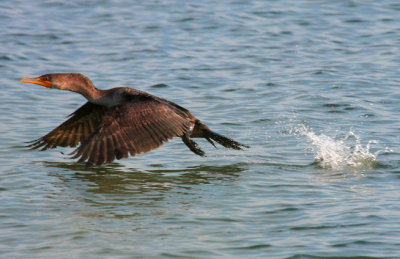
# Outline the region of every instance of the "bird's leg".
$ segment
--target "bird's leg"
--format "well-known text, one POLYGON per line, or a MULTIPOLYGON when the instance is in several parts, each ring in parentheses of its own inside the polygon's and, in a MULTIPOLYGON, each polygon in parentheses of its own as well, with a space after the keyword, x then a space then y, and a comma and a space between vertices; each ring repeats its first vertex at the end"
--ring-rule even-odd
POLYGON ((190 133, 189 131, 182 136, 181 137, 183 142, 188 146, 190 150, 196 154, 204 157, 205 155, 204 151, 201 150, 198 146, 196 142, 195 142, 189 137, 190 133))

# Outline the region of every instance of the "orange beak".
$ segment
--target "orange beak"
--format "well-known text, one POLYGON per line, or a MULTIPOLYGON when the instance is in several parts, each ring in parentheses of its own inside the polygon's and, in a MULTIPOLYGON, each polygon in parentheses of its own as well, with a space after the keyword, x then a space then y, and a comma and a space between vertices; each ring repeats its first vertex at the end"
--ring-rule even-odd
POLYGON ((22 78, 21 81, 23 83, 27 83, 36 84, 44 86, 48 88, 52 88, 52 82, 45 78, 39 77, 37 78, 22 78))

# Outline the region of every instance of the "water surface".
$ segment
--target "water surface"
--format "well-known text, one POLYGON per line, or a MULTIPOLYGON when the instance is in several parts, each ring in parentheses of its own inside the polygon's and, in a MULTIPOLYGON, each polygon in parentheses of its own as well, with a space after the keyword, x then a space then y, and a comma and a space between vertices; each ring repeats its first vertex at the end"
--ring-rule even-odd
POLYGON ((0 256, 6 258, 179 258, 312 258, 368 256, 378 258, 400 258, 399 137, 400 126, 399 87, 400 5, 395 0, 373 1, 201 1, 161 1, 4 1, 0 3, 0 168, 0 256), (33 77, 50 72, 80 72, 90 77, 100 89, 121 86, 134 87, 171 100, 187 108, 214 130, 251 146, 249 150, 242 152, 214 148, 205 141, 198 141, 208 156, 204 158, 193 155, 178 138, 151 152, 100 167, 86 167, 65 156, 72 149, 60 149, 43 152, 26 149, 24 142, 40 137, 64 121, 66 116, 86 101, 80 95, 19 83, 20 77, 33 77))

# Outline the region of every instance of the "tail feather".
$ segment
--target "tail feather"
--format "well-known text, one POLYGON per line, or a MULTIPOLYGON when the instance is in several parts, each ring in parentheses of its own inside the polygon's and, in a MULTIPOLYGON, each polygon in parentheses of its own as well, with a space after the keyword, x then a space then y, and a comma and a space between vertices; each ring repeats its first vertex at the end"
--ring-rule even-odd
POLYGON ((249 148, 249 146, 242 144, 234 140, 219 134, 214 132, 210 130, 206 130, 205 134, 205 138, 207 139, 211 139, 215 141, 226 148, 229 148, 237 150, 243 150, 243 148, 249 148))
POLYGON ((206 137, 206 140, 217 149, 217 146, 215 144, 210 138, 206 137))
POLYGON ((243 150, 243 148, 249 148, 249 146, 240 143, 234 140, 219 134, 210 130, 207 125, 203 124, 199 121, 196 121, 194 127, 192 131, 188 132, 181 137, 184 143, 188 146, 190 150, 196 154, 201 156, 205 156, 205 153, 198 147, 197 143, 192 140, 192 138, 204 138, 211 144, 216 148, 214 141, 218 143, 226 148, 229 148, 237 150, 243 150))

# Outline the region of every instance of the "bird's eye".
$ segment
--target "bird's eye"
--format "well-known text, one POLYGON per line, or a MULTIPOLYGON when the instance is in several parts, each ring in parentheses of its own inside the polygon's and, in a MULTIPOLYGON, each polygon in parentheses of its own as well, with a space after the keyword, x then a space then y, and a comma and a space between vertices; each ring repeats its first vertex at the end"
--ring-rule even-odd
POLYGON ((41 76, 42 81, 49 81, 49 78, 47 76, 43 76, 42 78, 41 76))

